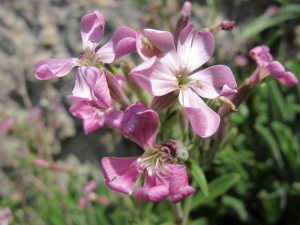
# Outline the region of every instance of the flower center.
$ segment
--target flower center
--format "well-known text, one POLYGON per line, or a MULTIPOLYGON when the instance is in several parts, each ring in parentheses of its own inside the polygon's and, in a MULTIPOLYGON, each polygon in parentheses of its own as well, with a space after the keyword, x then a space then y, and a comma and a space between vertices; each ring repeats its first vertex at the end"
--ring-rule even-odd
POLYGON ((160 145, 157 145, 155 149, 149 146, 145 146, 145 153, 139 158, 137 163, 137 167, 140 173, 147 167, 148 172, 150 175, 157 174, 163 175, 164 167, 164 162, 170 159, 174 160, 173 159, 171 152, 169 148, 165 146, 161 147, 160 145))

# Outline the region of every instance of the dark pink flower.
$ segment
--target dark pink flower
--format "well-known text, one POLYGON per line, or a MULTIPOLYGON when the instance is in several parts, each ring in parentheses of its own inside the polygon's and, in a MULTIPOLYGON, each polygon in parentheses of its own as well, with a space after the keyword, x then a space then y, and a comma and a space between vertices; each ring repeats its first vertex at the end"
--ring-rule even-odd
POLYGON ((104 126, 105 123, 114 128, 119 128, 122 120, 124 112, 119 110, 117 110, 112 107, 110 107, 106 109, 100 109, 90 106, 87 105, 82 102, 78 101, 80 102, 75 102, 71 108, 70 109, 71 114, 74 116, 79 118, 83 120, 83 125, 85 133, 86 134, 90 133, 91 132, 104 126))
POLYGON ((255 60, 257 64, 257 68, 253 74, 250 78, 250 83, 253 85, 257 84, 260 81, 266 77, 270 75, 276 79, 281 83, 287 86, 292 86, 298 83, 298 80, 294 74, 290 72, 285 70, 284 66, 279 62, 277 61, 273 61, 273 58, 269 51, 271 50, 266 46, 258 46, 250 50, 249 54, 251 58, 255 60))
POLYGON ((178 101, 186 113, 194 130, 202 137, 207 137, 212 135, 217 130, 220 120, 219 116, 211 109, 206 104, 200 97, 211 99, 236 93, 237 84, 231 71, 227 66, 221 65, 214 66, 198 71, 198 68, 208 61, 214 50, 214 39, 212 33, 199 31, 194 36, 194 25, 191 23, 183 29, 178 40, 177 50, 172 36, 169 32, 152 30, 148 29, 145 33, 149 41, 164 53, 158 54, 152 54, 151 47, 147 48, 142 44, 138 45, 139 40, 144 40, 139 37, 140 33, 137 33, 137 50, 141 56, 145 61, 130 72, 131 79, 137 83, 152 95, 157 96, 163 96, 172 92, 179 93, 178 101))
POLYGON ((134 185, 141 173, 146 169, 146 174, 144 186, 136 191, 136 198, 147 201, 155 202, 164 198, 171 196, 173 204, 194 193, 194 189, 188 185, 188 179, 186 169, 184 165, 169 164, 169 162, 173 162, 174 158, 171 154, 171 150, 166 146, 156 145, 155 142, 158 125, 158 116, 156 112, 150 109, 143 102, 138 102, 126 109, 124 119, 121 125, 121 131, 131 139, 141 146, 145 152, 142 156, 122 158, 112 157, 104 157, 102 160, 103 173, 107 184, 110 188, 119 192, 129 195, 133 192, 134 185))
MULTIPOLYGON (((92 105, 91 101, 96 101, 90 98, 96 97, 97 101, 96 105, 98 105, 100 100, 106 105, 102 106, 106 108, 111 105, 109 91, 107 88, 107 83, 102 70, 104 67, 104 63, 111 63, 123 56, 135 50, 135 39, 136 33, 128 27, 122 26, 118 27, 111 40, 95 52, 95 50, 102 38, 104 33, 105 21, 101 11, 93 11, 95 12, 84 16, 81 21, 81 33, 83 50, 83 54, 77 58, 57 59, 45 59, 41 60, 35 65, 34 72, 35 77, 41 80, 46 80, 67 75, 75 66, 84 67, 78 70, 76 81, 77 86, 73 92, 74 98, 87 98, 87 103, 92 105), (94 96, 87 95, 87 89, 99 88, 100 82, 106 89, 101 93, 106 95, 94 96), (77 92, 78 86, 82 86, 86 89, 83 93, 77 92), (97 81, 94 87, 88 81, 90 80, 97 81), (79 94, 85 94, 82 96, 79 94)), ((91 93, 92 95, 96 93, 91 93)))

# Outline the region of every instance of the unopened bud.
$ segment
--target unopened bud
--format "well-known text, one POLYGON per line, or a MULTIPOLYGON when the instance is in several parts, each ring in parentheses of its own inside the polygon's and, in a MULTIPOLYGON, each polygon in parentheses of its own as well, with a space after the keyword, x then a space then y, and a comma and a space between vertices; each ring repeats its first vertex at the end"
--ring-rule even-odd
POLYGON ((95 189, 97 185, 95 181, 94 180, 90 181, 85 187, 84 190, 86 194, 90 193, 95 189))
POLYGON ((149 107, 150 108, 157 112, 159 112, 171 105, 178 97, 179 92, 176 90, 174 91, 162 96, 155 96, 152 100, 152 101, 149 107))
POLYGON ((162 147, 164 147, 164 146, 169 148, 171 152, 171 155, 175 158, 177 158, 180 154, 183 147, 183 143, 181 141, 175 140, 164 140, 166 141, 162 141, 159 145, 162 147))
POLYGON ((209 30, 214 36, 217 33, 221 30, 230 31, 232 31, 235 25, 235 21, 223 21, 223 22, 216 26, 209 28, 209 30))
POLYGON ((107 70, 105 70, 105 72, 106 78, 112 99, 121 104, 122 107, 126 108, 130 105, 130 101, 129 100, 125 94, 123 90, 120 86, 117 80, 111 72, 107 70))
POLYGON ((187 25, 189 18, 191 14, 192 9, 192 5, 189 1, 185 1, 183 5, 181 10, 179 19, 178 20, 175 28, 174 37, 175 45, 177 46, 178 39, 181 32, 187 25))

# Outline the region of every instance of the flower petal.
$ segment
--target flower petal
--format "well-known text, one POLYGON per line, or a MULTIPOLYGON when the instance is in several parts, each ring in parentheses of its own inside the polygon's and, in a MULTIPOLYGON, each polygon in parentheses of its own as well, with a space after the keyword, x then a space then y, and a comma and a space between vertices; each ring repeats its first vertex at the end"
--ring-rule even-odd
POLYGON ((152 147, 155 147, 156 141, 156 136, 158 127, 159 119, 158 114, 154 111, 150 109, 142 102, 138 102, 128 107, 125 111, 125 115, 121 124, 120 128, 123 133, 143 148, 146 144, 152 147))
POLYGON ((98 109, 87 105, 82 103, 83 102, 75 102, 69 110, 72 115, 78 118, 84 119, 83 120, 84 130, 85 134, 87 134, 93 131, 102 127, 103 127, 105 119, 105 114, 98 109))
POLYGON ((137 169, 136 163, 139 157, 126 157, 122 158, 110 157, 104 157, 102 160, 102 165, 104 177, 106 181, 107 186, 116 191, 129 195, 131 195, 132 191, 133 191, 134 185, 140 175, 140 173, 137 169))
POLYGON ((292 73, 288 71, 284 73, 282 77, 277 78, 278 81, 283 84, 287 86, 293 86, 297 84, 298 82, 298 80, 296 76, 292 73))
POLYGON ((35 65, 34 70, 34 74, 37 79, 42 80, 48 80, 53 78, 60 77, 67 75, 72 69, 72 68, 76 66, 76 58, 68 58, 64 59, 45 59, 41 60, 35 65))
POLYGON ((152 58, 144 62, 132 70, 129 75, 131 79, 142 87, 151 94, 155 96, 161 96, 171 92, 178 88, 177 80, 173 72, 168 69, 161 61, 156 58, 158 57, 152 57, 152 58))
POLYGON ((92 44, 93 46, 94 47, 90 50, 94 50, 95 48, 100 42, 103 36, 104 32, 105 22, 103 14, 99 11, 95 10, 94 13, 88 14, 82 17, 81 22, 81 33, 83 49, 85 50, 85 49, 89 48, 88 46, 92 44))
POLYGON ((230 68, 226 66, 221 65, 217 65, 205 69, 191 75, 188 77, 195 82, 192 87, 195 92, 202 97, 212 99, 221 96, 231 95, 236 93, 237 84, 235 80, 234 76, 230 68))
POLYGON ((195 35, 193 40, 193 34, 194 28, 193 23, 188 24, 182 31, 179 37, 177 49, 178 56, 180 60, 181 70, 187 68, 189 74, 190 73, 197 69, 209 60, 212 55, 214 51, 215 45, 213 36, 210 32, 206 32, 198 31, 195 35))
POLYGON ((276 61, 272 61, 272 62, 265 66, 265 70, 268 71, 268 72, 272 77, 277 78, 282 77, 285 71, 285 68, 284 67, 280 62, 276 61))
POLYGON ((141 32, 137 32, 136 41, 137 50, 141 58, 145 61, 149 59, 154 56, 156 56, 159 58, 171 50, 175 50, 175 44, 174 46, 173 36, 170 32, 151 29, 144 29, 144 31, 145 35, 150 43, 160 51, 153 49, 149 47, 145 46, 144 39, 144 38, 141 32))
POLYGON ((97 59, 102 61, 105 63, 111 63, 115 61, 121 57, 127 54, 136 50, 136 32, 129 28, 124 26, 119 26, 121 27, 118 27, 112 38, 103 46, 97 51, 97 59))
POLYGON ((168 164, 166 167, 167 172, 168 170, 169 177, 169 181, 170 191, 172 199, 172 204, 176 204, 177 203, 186 197, 194 193, 195 191, 188 183, 188 177, 186 169, 187 168, 183 165, 172 165, 168 164))
POLYGON ((111 107, 107 109, 106 108, 105 117, 106 115, 105 122, 105 123, 114 128, 119 129, 124 116, 124 111, 113 109, 115 108, 111 107))
POLYGON ((250 50, 249 53, 250 57, 254 60, 255 60, 258 65, 263 66, 271 62, 273 59, 272 55, 268 52, 270 51, 269 47, 265 46, 261 45, 263 46, 257 46, 250 50))
POLYGON ((169 196, 170 195, 170 191, 169 188, 165 182, 163 182, 161 178, 155 174, 152 175, 152 176, 147 172, 144 185, 143 188, 138 189, 138 191, 136 193, 136 198, 141 200, 153 202, 156 202, 169 196))
POLYGON ((75 86, 73 90, 73 95, 67 97, 75 100, 80 101, 87 105, 98 108, 102 108, 102 109, 110 107, 111 103, 111 98, 109 90, 105 76, 102 70, 95 67, 80 67, 76 75, 76 79, 75 86))
POLYGON ((214 134, 218 128, 220 122, 220 118, 217 113, 207 106, 205 102, 194 92, 189 88, 185 90, 181 90, 179 96, 179 101, 187 115, 192 126, 195 132, 203 138, 208 137, 214 134))

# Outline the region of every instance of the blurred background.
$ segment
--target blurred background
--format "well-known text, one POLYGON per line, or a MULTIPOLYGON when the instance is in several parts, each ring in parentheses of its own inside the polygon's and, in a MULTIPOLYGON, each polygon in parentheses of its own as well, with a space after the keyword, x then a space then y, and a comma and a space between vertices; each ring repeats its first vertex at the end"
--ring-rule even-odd
MULTIPOLYGON (((38 81, 33 74, 33 69, 36 62, 44 58, 63 58, 76 57, 83 53, 80 34, 80 21, 83 15, 99 10, 103 13, 106 21, 104 37, 99 45, 105 44, 111 37, 118 26, 125 25, 136 31, 145 28, 150 28, 173 31, 176 24, 183 1, 167 0, 142 1, 136 0, 77 0, 0 0, 0 186, 0 219, 6 206, 10 208, 12 213, 9 224, 52 225, 66 224, 70 225, 143 224, 188 224, 192 225, 227 224, 300 224, 300 142, 300 83, 292 87, 284 86, 272 78, 268 78, 257 86, 245 102, 239 108, 238 112, 230 115, 230 129, 225 141, 209 165, 203 163, 202 167, 211 190, 209 196, 203 196, 200 189, 192 182, 197 189, 197 194, 191 196, 181 203, 173 206, 168 199, 157 203, 138 202, 133 196, 126 196, 110 190, 105 185, 100 163, 103 156, 135 156, 141 153, 137 145, 125 138, 121 133, 106 126, 87 135, 84 134, 81 120, 73 117, 68 110, 73 102, 65 96, 70 95, 74 86, 76 69, 63 78, 46 81, 38 81), (92 179, 97 185, 90 193, 83 190, 92 179), (45 160, 35 164, 36 159, 45 160)), ((205 0, 191 1, 193 6, 190 21, 194 23, 196 30, 208 28, 226 20, 236 20, 236 25, 231 32, 221 31, 215 35, 216 49, 214 55, 205 66, 224 64, 232 69, 239 85, 257 68, 255 62, 248 57, 249 50, 258 45, 269 45, 272 56, 300 79, 300 3, 296 0, 261 1, 241 0, 205 0)), ((136 64, 141 62, 136 53, 124 57, 136 64)), ((121 59, 114 64, 116 68, 120 68, 121 59)), ((210 151, 209 146, 201 151, 210 151)), ((136 187, 143 185, 140 180, 136 187)))

